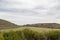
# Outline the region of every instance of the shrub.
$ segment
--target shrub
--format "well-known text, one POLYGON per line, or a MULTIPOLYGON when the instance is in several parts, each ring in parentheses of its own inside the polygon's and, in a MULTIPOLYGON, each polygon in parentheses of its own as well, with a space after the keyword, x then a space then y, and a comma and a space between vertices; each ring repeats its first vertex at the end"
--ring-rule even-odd
POLYGON ((46 38, 45 34, 33 31, 29 29, 24 29, 23 32, 26 40, 46 40, 46 38))
POLYGON ((2 33, 4 34, 0 33, 0 40, 60 40, 60 30, 52 30, 48 32, 44 33, 46 32, 40 32, 42 33, 38 32, 34 31, 35 30, 28 29, 24 29, 21 31, 12 31, 6 32, 2 33))
POLYGON ((34 40, 46 40, 46 38, 45 34, 36 32, 34 36, 34 40))
POLYGON ((24 35, 22 31, 16 31, 17 35, 19 39, 19 40, 23 40, 24 39, 24 35))
POLYGON ((60 40, 60 31, 56 30, 57 31, 50 31, 48 34, 48 39, 51 40, 60 40))
MULTIPOLYGON (((18 32, 12 31, 11 31, 7 33, 4 33, 4 36, 5 40, 23 40, 21 38, 21 34, 18 34, 18 32)), ((19 32, 20 32, 20 31, 19 30, 19 32)))
POLYGON ((3 34, 0 32, 0 40, 4 40, 3 34))
POLYGON ((24 29, 23 32, 26 40, 34 40, 34 36, 35 32, 29 29, 24 29))

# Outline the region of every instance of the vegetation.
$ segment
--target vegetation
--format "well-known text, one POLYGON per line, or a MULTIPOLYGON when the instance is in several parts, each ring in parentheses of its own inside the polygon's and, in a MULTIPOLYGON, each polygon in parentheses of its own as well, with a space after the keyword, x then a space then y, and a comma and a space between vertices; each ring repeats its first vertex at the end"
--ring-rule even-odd
POLYGON ((30 27, 35 27, 46 28, 51 28, 60 29, 60 24, 56 23, 39 23, 35 24, 27 24, 22 26, 24 27, 28 26, 27 27, 29 26, 30 27))
POLYGON ((22 28, 13 29, 7 30, 9 29, 5 30, 5 29, 0 31, 0 40, 60 40, 60 29, 54 29, 42 28, 30 27, 20 27, 22 28), (47 30, 48 30, 48 31, 47 32, 47 30))
POLYGON ((41 23, 31 24, 21 25, 17 25, 8 21, 0 19, 0 29, 8 29, 12 28, 25 27, 34 27, 47 28, 51 28, 60 29, 60 24, 56 23, 41 23))
POLYGON ((20 26, 7 21, 0 19, 0 40, 60 40, 60 24, 54 23, 44 23, 32 24, 22 25, 22 27, 20 27, 20 26), (13 28, 15 29, 12 29, 13 28), (55 28, 57 29, 54 29, 55 28))

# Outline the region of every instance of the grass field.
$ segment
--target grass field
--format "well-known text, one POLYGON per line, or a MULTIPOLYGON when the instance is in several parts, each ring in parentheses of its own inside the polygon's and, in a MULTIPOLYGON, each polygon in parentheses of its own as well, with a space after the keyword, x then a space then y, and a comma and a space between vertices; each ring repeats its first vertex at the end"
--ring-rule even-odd
POLYGON ((0 40, 60 40, 60 29, 56 29, 44 28, 32 27, 19 27, 21 28, 8 29, 6 29, 0 30, 0 40))
POLYGON ((18 31, 26 29, 28 29, 39 32, 45 32, 52 31, 56 31, 56 30, 60 31, 60 29, 56 29, 46 28, 34 27, 18 27, 20 28, 8 29, 3 29, 0 31, 9 31, 13 30, 14 31, 18 31))

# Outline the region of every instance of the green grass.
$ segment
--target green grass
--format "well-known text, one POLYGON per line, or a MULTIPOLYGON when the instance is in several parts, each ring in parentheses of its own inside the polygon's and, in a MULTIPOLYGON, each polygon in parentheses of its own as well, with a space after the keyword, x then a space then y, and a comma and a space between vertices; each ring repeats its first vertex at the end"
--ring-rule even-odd
POLYGON ((57 29, 45 28, 33 27, 20 27, 20 28, 8 29, 4 29, 0 30, 1 31, 9 32, 9 31, 13 30, 14 31, 18 31, 26 29, 28 29, 39 32, 45 32, 58 30, 59 32, 60 29, 57 29))
POLYGON ((6 29, 0 30, 0 40, 60 40, 60 29, 56 29, 44 28, 32 27, 19 27, 21 28, 8 29, 6 29))
POLYGON ((8 29, 6 29, 0 30, 2 33, 7 32, 9 32, 13 30, 14 31, 21 31, 25 29, 27 29, 38 32, 39 33, 43 33, 43 34, 47 33, 51 31, 60 31, 60 29, 57 29, 45 28, 33 27, 20 27, 20 28, 8 29))

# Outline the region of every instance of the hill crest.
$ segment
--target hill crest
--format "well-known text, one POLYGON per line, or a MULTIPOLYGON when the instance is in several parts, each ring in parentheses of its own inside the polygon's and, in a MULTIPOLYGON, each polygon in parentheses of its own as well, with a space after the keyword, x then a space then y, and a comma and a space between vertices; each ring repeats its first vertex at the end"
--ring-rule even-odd
POLYGON ((15 24, 5 20, 1 19, 0 20, 0 29, 3 28, 14 28, 18 26, 18 25, 15 24))

